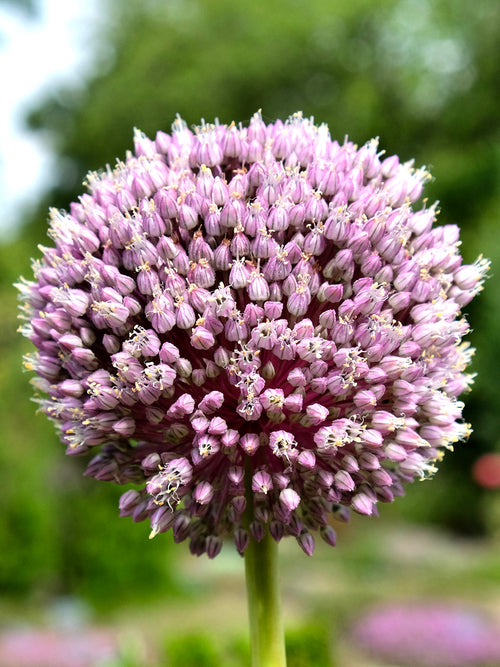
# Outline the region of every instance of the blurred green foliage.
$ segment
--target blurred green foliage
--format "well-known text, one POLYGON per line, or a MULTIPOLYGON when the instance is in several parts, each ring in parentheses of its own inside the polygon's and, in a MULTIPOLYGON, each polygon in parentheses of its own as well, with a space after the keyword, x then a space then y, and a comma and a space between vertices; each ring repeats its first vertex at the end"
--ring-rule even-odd
POLYGON ((308 667, 311 665, 321 665, 333 667, 328 647, 329 637, 331 633, 331 629, 324 626, 324 621, 316 622, 306 626, 298 628, 293 631, 286 632, 286 645, 287 663, 288 667, 308 667))
MULTIPOLYGON (((172 667, 229 667, 239 667, 250 663, 250 650, 248 644, 245 640, 237 638, 222 639, 206 633, 195 632, 167 640, 165 648, 165 662, 172 667)), ((298 627, 286 632, 285 642, 288 667, 308 667, 312 666, 333 667, 332 659, 329 653, 329 638, 330 630, 322 620, 298 627)))
POLYGON ((173 667, 217 667, 221 664, 228 664, 220 662, 220 651, 217 650, 214 639, 207 634, 196 633, 168 641, 166 649, 167 662, 173 667))
MULTIPOLYGON (((383 4, 365 0, 322 0, 244 3, 227 0, 128 0, 108 0, 89 48, 95 51, 95 71, 76 89, 55 89, 29 115, 29 126, 49 140, 56 154, 56 184, 26 221, 16 240, 0 247, 0 292, 5 311, 0 336, 1 437, 0 456, 1 507, 0 542, 0 586, 8 592, 44 591, 48 593, 76 591, 108 602, 121 594, 151 593, 170 583, 168 572, 169 542, 161 537, 149 543, 146 529, 117 519, 118 488, 81 478, 82 462, 64 459, 51 426, 43 416, 35 416, 28 379, 19 373, 20 357, 30 347, 16 335, 15 296, 10 285, 21 272, 29 276, 29 260, 38 242, 45 242, 47 205, 64 208, 81 193, 84 174, 122 156, 131 145, 133 125, 154 136, 157 129, 168 129, 177 112, 191 125, 201 119, 245 122, 260 107, 266 122, 299 110, 329 124, 332 135, 340 139, 347 133, 359 143, 380 135, 381 149, 429 165, 436 180, 426 188, 429 200, 441 199, 441 223, 457 222, 463 229, 463 254, 468 262, 482 251, 496 263, 500 260, 500 133, 498 124, 500 20, 500 3, 482 0, 387 0, 383 4)), ((474 330, 470 340, 479 348, 474 368, 479 374, 473 393, 467 399, 466 419, 474 424, 474 438, 447 458, 437 479, 409 490, 409 499, 397 502, 400 514, 472 532, 483 529, 481 492, 471 479, 470 466, 480 453, 499 447, 500 393, 496 363, 500 324, 500 278, 495 270, 483 295, 466 310, 474 330)))

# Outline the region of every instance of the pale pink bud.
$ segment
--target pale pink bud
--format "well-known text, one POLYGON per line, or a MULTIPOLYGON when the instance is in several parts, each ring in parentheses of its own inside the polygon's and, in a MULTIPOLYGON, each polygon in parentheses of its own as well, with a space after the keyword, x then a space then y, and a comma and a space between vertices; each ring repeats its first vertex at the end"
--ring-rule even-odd
POLYGON ((348 492, 353 491, 356 485, 350 474, 346 470, 341 470, 336 473, 334 477, 335 485, 340 491, 346 491, 348 492))
POLYGON ((325 421, 329 415, 329 411, 326 407, 316 403, 309 405, 306 409, 306 413, 310 419, 312 424, 315 425, 319 424, 325 421))
POLYGON ((286 488, 281 491, 279 496, 280 502, 285 509, 290 512, 296 509, 300 503, 300 497, 298 493, 294 490, 290 488, 286 488))
POLYGON ((307 469, 313 469, 316 464, 316 457, 313 451, 309 449, 302 451, 299 455, 297 459, 297 463, 298 463, 307 469))
POLYGON ((193 499, 197 502, 202 505, 208 504, 211 500, 214 494, 214 490, 211 484, 205 481, 201 481, 195 488, 193 494, 193 499))
POLYGON ((211 391, 205 396, 199 404, 199 409, 208 414, 217 410, 221 407, 224 401, 224 394, 219 391, 211 391))
POLYGON ((265 471, 259 471, 253 476, 252 481, 252 490, 256 492, 260 492, 265 494, 273 488, 273 484, 271 476, 265 471))
POLYGON ((241 437, 240 441, 240 445, 247 454, 251 456, 255 454, 260 445, 258 436, 253 433, 246 433, 241 437))
POLYGON ((373 501, 364 493, 359 493, 354 496, 351 501, 351 507, 357 512, 361 514, 367 515, 371 515, 373 512, 373 501))

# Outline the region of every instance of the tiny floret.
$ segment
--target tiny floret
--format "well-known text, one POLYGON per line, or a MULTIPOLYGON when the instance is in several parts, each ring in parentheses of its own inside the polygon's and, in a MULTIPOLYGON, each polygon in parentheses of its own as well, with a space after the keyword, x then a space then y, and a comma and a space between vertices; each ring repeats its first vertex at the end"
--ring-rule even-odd
POLYGON ((25 357, 25 369, 35 373, 36 404, 56 425, 69 456, 92 455, 86 473, 101 480, 134 485, 120 500, 120 515, 151 521, 151 537, 172 529, 176 541, 189 540, 191 552, 216 557, 226 536, 233 539, 239 554, 268 531, 276 541, 292 535, 306 554, 313 554, 315 531, 332 547, 337 540, 329 518, 347 519, 350 509, 365 515, 376 514, 378 502, 389 502, 403 493, 405 483, 433 476, 444 453, 470 434, 470 426, 463 422, 460 394, 470 388, 474 375, 466 372, 474 352, 463 339, 470 327, 460 311, 482 288, 490 263, 481 256, 469 266, 462 263, 457 226, 436 226, 437 205, 417 205, 430 174, 392 156, 384 158, 375 139, 363 146, 332 140, 328 128, 296 113, 285 122, 265 123, 258 112, 247 126, 204 122, 192 131, 177 117, 170 133, 159 132, 154 140, 135 129, 134 150, 113 168, 86 177, 87 192, 66 211, 50 210, 50 247, 39 246, 43 258, 33 262, 34 280, 19 280, 21 331, 37 349, 25 357))

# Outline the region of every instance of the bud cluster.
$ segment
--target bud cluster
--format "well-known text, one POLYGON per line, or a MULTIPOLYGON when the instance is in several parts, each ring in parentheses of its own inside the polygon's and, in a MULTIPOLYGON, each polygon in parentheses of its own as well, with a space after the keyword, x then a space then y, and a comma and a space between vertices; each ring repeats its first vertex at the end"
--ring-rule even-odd
POLYGON ((86 193, 67 212, 51 210, 49 234, 56 245, 42 248, 42 259, 33 263, 35 281, 19 281, 24 333, 38 349, 26 357, 25 366, 34 371, 38 405, 57 425, 69 455, 94 454, 86 472, 99 479, 141 485, 121 497, 120 514, 151 521, 152 536, 172 528, 176 542, 189 538, 192 553, 217 555, 224 535, 231 534, 240 553, 268 530, 276 540, 292 534, 308 555, 314 550, 313 530, 333 545, 336 539, 328 516, 347 517, 349 507, 362 514, 375 513, 377 501, 391 501, 403 492, 403 483, 432 474, 444 451, 469 434, 458 397, 473 380, 466 372, 473 350, 461 340, 469 328, 460 311, 481 288, 489 264, 484 258, 465 266, 458 251, 459 233, 457 226, 434 227, 437 205, 413 210, 412 203, 420 198, 428 173, 379 152, 376 139, 361 147, 331 140, 328 128, 298 114, 266 126, 258 112, 247 127, 204 123, 192 131, 178 118, 170 135, 159 131, 154 141, 135 131, 135 152, 102 173, 88 174, 86 193))

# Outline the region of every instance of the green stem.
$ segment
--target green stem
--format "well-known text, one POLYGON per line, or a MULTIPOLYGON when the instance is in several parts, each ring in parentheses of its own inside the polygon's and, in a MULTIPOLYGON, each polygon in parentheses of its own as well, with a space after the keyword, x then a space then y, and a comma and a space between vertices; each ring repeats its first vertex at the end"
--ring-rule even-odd
MULTIPOLYGON (((281 609, 281 601, 279 584, 278 545, 266 529, 265 537, 259 542, 251 538, 250 543, 245 552, 245 568, 250 630, 250 634, 252 661, 252 667, 286 667, 284 632, 281 609)), ((247 459, 245 480, 247 505, 245 513, 245 523, 248 530, 253 517, 253 493, 251 487, 251 470, 250 463, 247 459)))
POLYGON ((252 658, 252 667, 286 667, 284 632, 281 611, 278 564, 278 545, 267 531, 265 536, 260 543, 252 539, 245 553, 245 566, 250 628, 250 634, 252 658))

